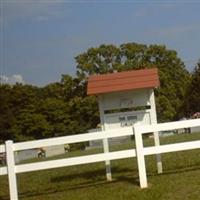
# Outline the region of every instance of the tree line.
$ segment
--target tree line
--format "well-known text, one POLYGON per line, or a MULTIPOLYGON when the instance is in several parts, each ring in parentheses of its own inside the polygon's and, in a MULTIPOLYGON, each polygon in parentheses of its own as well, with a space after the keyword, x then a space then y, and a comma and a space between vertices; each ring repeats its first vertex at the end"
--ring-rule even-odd
POLYGON ((145 68, 150 68, 157 67, 159 71, 160 87, 155 89, 157 113, 159 122, 170 121, 179 119, 183 117, 189 117, 195 112, 200 111, 200 61, 196 65, 195 70, 191 73, 187 72, 184 62, 178 56, 176 51, 168 49, 163 45, 148 45, 133 43, 127 43, 119 46, 111 45, 101 45, 95 48, 91 48, 75 57, 77 70, 75 78, 69 75, 62 75, 60 82, 51 83, 43 87, 39 87, 31 85, 25 85, 17 83, 14 85, 0 84, 0 142, 10 139, 17 141, 21 141, 44 138, 74 134, 86 132, 90 129, 95 127, 100 123, 99 119, 98 104, 96 96, 87 96, 86 92, 87 86, 87 77, 93 74, 98 74, 111 73, 115 71, 135 70, 145 68))

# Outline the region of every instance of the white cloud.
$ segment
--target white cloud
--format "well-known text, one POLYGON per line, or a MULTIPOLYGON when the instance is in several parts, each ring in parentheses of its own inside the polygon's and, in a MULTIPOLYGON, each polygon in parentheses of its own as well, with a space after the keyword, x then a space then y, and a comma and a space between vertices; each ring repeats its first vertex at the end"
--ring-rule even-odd
POLYGON ((3 75, 0 76, 0 81, 4 83, 6 83, 10 80, 9 79, 7 76, 3 75))
POLYGON ((16 74, 14 74, 11 78, 14 82, 23 83, 25 83, 23 78, 22 75, 16 74))
POLYGON ((11 85, 16 83, 20 83, 24 84, 25 82, 22 75, 18 74, 15 74, 11 76, 0 75, 0 82, 3 83, 11 84, 11 85))

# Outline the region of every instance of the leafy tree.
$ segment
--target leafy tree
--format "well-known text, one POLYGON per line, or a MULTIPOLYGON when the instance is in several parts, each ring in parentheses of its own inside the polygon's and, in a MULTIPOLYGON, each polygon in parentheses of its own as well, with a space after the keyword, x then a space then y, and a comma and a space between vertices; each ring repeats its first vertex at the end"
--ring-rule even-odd
POLYGON ((75 58, 77 63, 77 75, 80 79, 87 80, 87 77, 92 74, 99 74, 108 73, 116 71, 123 71, 127 70, 157 67, 159 70, 160 83, 160 87, 156 91, 156 97, 158 117, 159 121, 166 121, 173 120, 180 117, 180 111, 182 108, 186 89, 190 81, 190 76, 186 69, 184 64, 178 56, 176 51, 167 49, 164 45, 146 45, 134 43, 126 43, 128 44, 123 44, 118 47, 111 45, 102 45, 96 48, 90 48, 85 52, 79 55, 75 58))
POLYGON ((40 99, 44 99, 43 100, 47 98, 52 98, 63 99, 64 93, 62 85, 60 82, 54 82, 56 83, 51 83, 42 88, 40 88, 41 92, 39 95, 40 95, 40 99))
POLYGON ((62 88, 64 92, 64 96, 63 96, 66 101, 70 100, 70 99, 75 97, 76 96, 86 96, 86 85, 84 81, 83 81, 78 77, 72 78, 71 76, 67 75, 62 75, 61 82, 62 88))
POLYGON ((42 101, 38 112, 44 115, 45 117, 45 118, 51 126, 52 127, 52 131, 48 137, 58 136, 70 134, 68 131, 68 125, 70 122, 71 121, 68 112, 69 109, 67 103, 63 101, 65 100, 53 98, 46 98, 46 99, 42 101))
POLYGON ((0 142, 3 142, 1 141, 11 139, 13 138, 10 130, 15 120, 15 116, 13 112, 10 108, 11 103, 10 100, 10 96, 12 88, 8 85, 3 84, 5 85, 0 85, 0 120, 0 142))
POLYGON ((85 97, 74 97, 69 103, 69 110, 70 108, 69 115, 70 115, 73 122, 75 123, 73 127, 73 131, 76 133, 79 133, 88 131, 88 129, 95 128, 99 122, 99 117, 98 106, 97 102, 96 97, 92 96, 89 96, 85 97))
MULTIPOLYGON (((39 87, 28 85, 16 84, 11 86, 4 84, 0 85, 0 142, 8 139, 12 139, 16 141, 20 141, 80 133, 87 132, 88 129, 95 128, 99 122, 99 116, 97 100, 95 96, 86 96, 87 77, 92 74, 100 74, 126 70, 157 67, 159 69, 160 87, 155 90, 158 117, 160 121, 172 120, 181 117, 184 113, 180 112, 183 107, 183 102, 185 95, 186 88, 190 82, 191 78, 182 61, 178 57, 176 52, 168 49, 164 46, 158 45, 147 45, 132 43, 127 43, 117 47, 113 45, 102 45, 96 48, 91 48, 76 57, 77 67, 77 77, 72 77, 69 75, 62 75, 60 82, 51 83, 44 87, 39 87)), ((199 87, 199 67, 199 62, 192 76, 192 81, 187 93, 184 106, 188 114, 200 110, 199 105, 199 87)))
POLYGON ((9 98, 10 100, 10 107, 13 111, 16 116, 20 111, 22 109, 26 107, 27 106, 32 105, 36 105, 38 101, 38 89, 36 86, 26 85, 18 84, 13 85, 10 94, 9 98))
POLYGON ((192 74, 192 78, 191 83, 188 89, 185 100, 185 115, 189 117, 190 116, 194 113, 196 112, 200 112, 200 61, 199 61, 196 66, 194 72, 192 74))
POLYGON ((118 65, 122 64, 121 63, 120 54, 120 49, 116 47, 113 45, 101 45, 100 47, 96 48, 91 48, 86 51, 88 52, 85 52, 79 55, 75 58, 77 63, 77 76, 83 79, 87 77, 92 74, 101 74, 111 72, 113 72, 113 70, 118 69, 118 65))
POLYGON ((48 122, 45 118, 45 116, 41 114, 37 113, 33 113, 27 112, 25 110, 19 114, 16 122, 12 127, 11 131, 13 132, 14 138, 15 141, 19 141, 35 139, 39 139, 52 136, 53 128, 48 122))

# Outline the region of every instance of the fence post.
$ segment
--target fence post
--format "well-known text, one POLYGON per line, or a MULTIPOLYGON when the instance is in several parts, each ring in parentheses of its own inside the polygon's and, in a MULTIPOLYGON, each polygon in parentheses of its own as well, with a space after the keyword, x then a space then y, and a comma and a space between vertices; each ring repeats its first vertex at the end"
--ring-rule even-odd
POLYGON ((9 140, 5 142, 6 152, 6 159, 7 163, 8 177, 9 185, 10 199, 13 200, 18 200, 17 183, 16 179, 15 166, 14 152, 13 145, 13 141, 9 140))
MULTIPOLYGON (((105 127, 104 123, 105 125, 104 117, 104 113, 103 102, 102 104, 103 100, 102 96, 98 96, 99 104, 100 117, 101 125, 102 130, 105 131, 105 127)), ((105 162, 106 168, 106 175, 107 181, 111 181, 112 179, 111 167, 111 163, 110 160, 106 160, 105 162)), ((109 153, 109 145, 108 138, 104 138, 103 141, 103 145, 104 153, 109 153)))
MULTIPOLYGON (((106 168, 106 175, 107 181, 111 181, 112 179, 111 169, 111 165, 110 160, 106 160, 105 162, 106 168)), ((104 139, 103 140, 104 153, 108 153, 109 152, 109 148, 108 139, 106 138, 104 139)))
MULTIPOLYGON (((150 91, 150 103, 151 107, 150 112, 151 120, 151 124, 157 124, 157 119, 156 108, 155 101, 154 92, 152 88, 150 91)), ((157 166, 157 171, 158 173, 162 173, 163 171, 161 156, 161 154, 156 154, 157 166)), ((159 132, 155 132, 153 133, 154 137, 154 142, 155 146, 159 146, 160 145, 159 132)))
MULTIPOLYGON (((159 174, 163 173, 163 169, 161 157, 161 154, 156 154, 157 164, 157 170, 158 174, 159 174)), ((154 140, 155 146, 160 146, 159 132, 155 132, 153 133, 154 137, 154 140)))
POLYGON ((133 128, 134 133, 135 137, 136 151, 137 160, 139 175, 140 186, 141 188, 145 188, 148 187, 147 180, 146 170, 144 154, 143 153, 143 145, 142 134, 138 129, 138 124, 135 124, 133 128))

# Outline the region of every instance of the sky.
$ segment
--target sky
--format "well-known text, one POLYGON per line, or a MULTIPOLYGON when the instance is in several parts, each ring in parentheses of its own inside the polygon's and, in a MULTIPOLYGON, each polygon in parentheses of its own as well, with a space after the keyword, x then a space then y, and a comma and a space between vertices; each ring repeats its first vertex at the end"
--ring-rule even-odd
POLYGON ((169 49, 177 50, 179 56, 185 63, 189 71, 193 70, 195 65, 200 58, 200 0, 172 0, 174 1, 162 0, 131 0, 64 0, 0 0, 0 81, 12 83, 16 81, 39 86, 43 86, 53 82, 60 81, 62 74, 69 74, 75 77, 76 69, 76 65, 74 57, 84 52, 89 48, 93 47, 97 47, 102 44, 110 44, 119 45, 124 43, 133 42, 145 44, 160 44, 165 45, 169 49))

